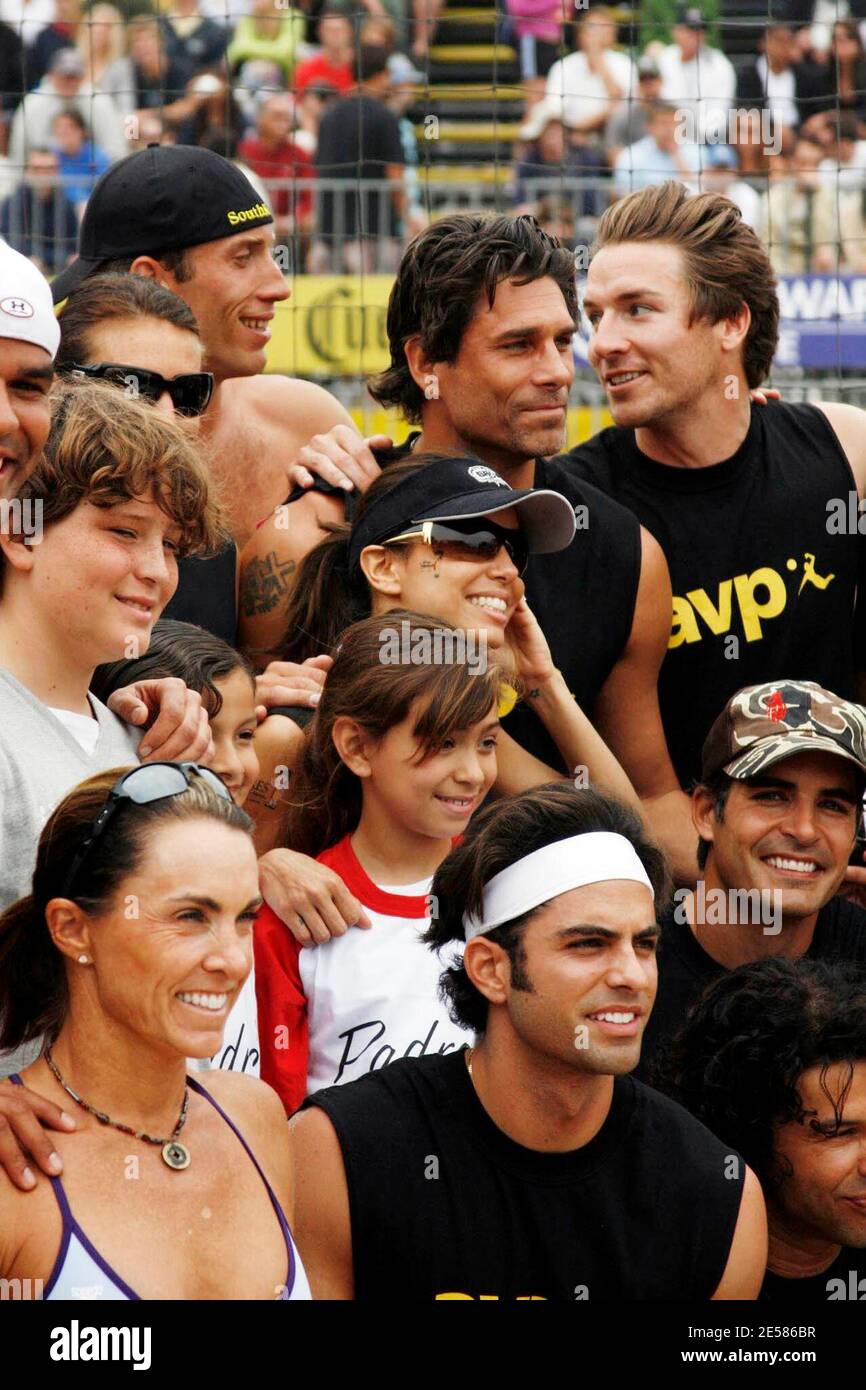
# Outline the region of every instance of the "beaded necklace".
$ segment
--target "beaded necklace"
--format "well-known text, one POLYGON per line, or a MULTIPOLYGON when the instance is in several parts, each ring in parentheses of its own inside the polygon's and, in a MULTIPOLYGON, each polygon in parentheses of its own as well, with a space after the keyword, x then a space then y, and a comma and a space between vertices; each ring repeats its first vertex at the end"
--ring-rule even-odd
POLYGON ((122 1123, 114 1121, 104 1112, 98 1110, 85 1101, 70 1087, 61 1074, 53 1059, 49 1047, 44 1054, 47 1065, 58 1082, 70 1097, 82 1108, 97 1119, 101 1124, 113 1127, 124 1133, 150 1144, 160 1146, 162 1159, 172 1170, 182 1170, 188 1167, 191 1161, 189 1152, 185 1145, 176 1141, 186 1121, 189 1101, 189 1088, 185 1087, 183 1102, 178 1122, 169 1138, 156 1138, 122 1123))

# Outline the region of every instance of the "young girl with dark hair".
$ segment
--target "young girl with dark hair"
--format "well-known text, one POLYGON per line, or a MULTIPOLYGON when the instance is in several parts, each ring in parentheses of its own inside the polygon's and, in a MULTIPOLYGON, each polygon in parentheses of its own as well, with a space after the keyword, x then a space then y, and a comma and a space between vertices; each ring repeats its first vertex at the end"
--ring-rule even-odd
POLYGON ((265 906, 256 925, 255 946, 263 1077, 278 1091, 289 1114, 298 1108, 308 1091, 352 1080, 399 1057, 450 1051, 467 1039, 437 996, 441 964, 420 940, 437 905, 429 899, 429 881, 495 780, 501 671, 492 663, 477 670, 457 639, 463 635, 430 618, 399 610, 353 624, 345 633, 306 738, 292 789, 287 842, 331 867, 363 905, 373 924, 370 931, 353 930, 312 951, 302 951, 284 923, 265 906), (396 633, 404 643, 401 656, 415 652, 420 659, 391 661, 396 633), (455 659, 435 662, 437 645, 455 659))
MULTIPOLYGON (((640 811, 631 783, 570 692, 555 664, 544 636, 524 597, 522 574, 530 554, 559 551, 573 539, 576 521, 570 504, 557 492, 531 489, 511 490, 497 474, 471 455, 422 456, 391 464, 363 495, 352 525, 336 525, 302 562, 290 600, 280 659, 294 663, 335 652, 348 626, 362 618, 404 608, 433 615, 473 639, 498 662, 513 686, 501 708, 503 718, 515 703, 518 689, 555 743, 564 764, 580 784, 595 781, 640 811)), ((311 716, 308 708, 276 707, 256 737, 262 764, 290 770, 297 755, 299 727, 311 716)), ((503 794, 520 792, 558 776, 557 772, 503 732, 500 739, 497 791, 503 794)), ((279 817, 273 806, 253 808, 260 848, 276 845, 279 817)), ((278 786, 271 800, 284 800, 278 786)))

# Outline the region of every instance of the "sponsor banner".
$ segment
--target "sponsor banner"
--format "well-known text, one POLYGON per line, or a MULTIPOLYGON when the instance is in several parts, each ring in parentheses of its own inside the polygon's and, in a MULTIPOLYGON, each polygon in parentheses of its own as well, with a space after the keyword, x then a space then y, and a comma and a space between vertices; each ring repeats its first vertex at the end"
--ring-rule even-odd
POLYGON ((866 369, 866 276, 804 275, 779 276, 779 292, 781 311, 780 338, 774 362, 775 367, 798 367, 827 370, 844 369, 866 369))
POLYGON ((267 361, 268 371, 307 378, 364 377, 384 369, 390 360, 386 330, 387 303, 394 277, 385 273, 363 277, 299 275, 290 280, 291 299, 276 306, 267 361))
MULTIPOLYGON (((310 378, 364 377, 383 369, 389 362, 386 329, 387 303, 394 277, 376 274, 363 277, 300 275, 291 280, 292 298, 277 307, 268 355, 268 371, 310 378)), ((788 275, 778 277, 781 312, 780 339, 774 366, 833 370, 837 368, 866 369, 866 276, 788 275)), ((576 366, 587 369, 586 339, 576 333, 574 343, 576 366)))
MULTIPOLYGON (((276 306, 267 358, 267 371, 310 379, 363 379, 386 367, 390 359, 387 342, 386 315, 393 276, 386 274, 360 277, 300 275, 290 279, 291 299, 276 306)), ((395 412, 382 410, 368 398, 363 408, 350 408, 352 417, 363 434, 388 433, 398 444, 404 440, 411 429, 395 412)), ((605 406, 571 406, 567 413, 567 447, 572 447, 613 422, 605 406)))

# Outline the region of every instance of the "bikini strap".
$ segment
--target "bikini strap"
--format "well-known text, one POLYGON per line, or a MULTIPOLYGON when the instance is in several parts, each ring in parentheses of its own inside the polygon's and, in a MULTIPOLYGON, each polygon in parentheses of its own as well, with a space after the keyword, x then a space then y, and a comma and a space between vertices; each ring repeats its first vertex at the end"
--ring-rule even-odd
POLYGON ((287 1285, 287 1293, 294 1287, 296 1271, 296 1262, 294 1244, 289 1226, 279 1201, 254 1153, 238 1127, 226 1113, 213 1096, 198 1082, 190 1076, 186 1076, 189 1087, 208 1101, 238 1138, 264 1184, 284 1236, 289 1262, 287 1285))

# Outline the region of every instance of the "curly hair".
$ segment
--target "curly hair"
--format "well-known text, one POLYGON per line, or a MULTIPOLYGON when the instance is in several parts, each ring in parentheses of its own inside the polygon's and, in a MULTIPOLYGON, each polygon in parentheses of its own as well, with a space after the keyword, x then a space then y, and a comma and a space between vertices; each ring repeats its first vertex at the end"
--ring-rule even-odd
POLYGON ((506 278, 520 286, 550 276, 560 287, 569 313, 577 320, 577 293, 573 255, 555 238, 542 230, 534 217, 461 213, 438 220, 412 241, 403 256, 388 303, 387 328, 391 360, 389 367, 367 383, 371 396, 383 405, 400 409, 407 421, 419 423, 425 396, 410 373, 405 356, 405 342, 417 335, 429 361, 454 363, 482 293, 492 309, 498 284, 506 278))
POLYGON ((221 505, 205 464, 202 446, 177 423, 115 387, 99 381, 59 380, 52 389, 52 420, 49 436, 38 463, 16 496, 40 504, 45 527, 64 519, 83 501, 104 509, 149 493, 180 530, 180 555, 215 553, 226 536, 221 505))
POLYGON ((673 1097, 743 1157, 770 1190, 792 1175, 791 1165, 775 1151, 776 1130, 789 1123, 808 1123, 817 1134, 832 1138, 839 1129, 856 1062, 866 1059, 866 968, 851 963, 772 958, 730 970, 705 989, 676 1038, 656 1056, 650 1082, 673 1097), (797 1086, 804 1072, 819 1067, 821 1089, 833 1107, 834 1124, 821 1127, 804 1105, 797 1086), (827 1080, 828 1069, 840 1063, 847 1068, 847 1078, 838 1094, 831 1094, 827 1080))

